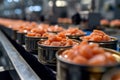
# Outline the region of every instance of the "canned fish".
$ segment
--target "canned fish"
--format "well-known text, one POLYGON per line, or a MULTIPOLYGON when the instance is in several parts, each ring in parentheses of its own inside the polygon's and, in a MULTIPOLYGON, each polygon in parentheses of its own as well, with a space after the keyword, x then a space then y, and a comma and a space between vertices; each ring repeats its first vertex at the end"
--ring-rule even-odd
MULTIPOLYGON (((78 49, 78 47, 75 48, 79 50, 75 50, 68 49, 64 50, 59 50, 56 55, 57 59, 57 80, 113 80, 112 77, 114 75, 118 73, 119 75, 120 67, 120 53, 114 50, 106 48, 100 48, 100 54, 94 53, 95 57, 90 55, 89 54, 91 54, 91 50, 88 51, 87 50, 88 50, 88 48, 84 46, 86 44, 85 42, 84 44, 84 45, 82 45, 80 49, 78 49), (83 50, 82 48, 82 47, 86 48, 84 49, 84 54, 82 53, 81 51, 83 50), (104 54, 101 54, 101 50, 103 53, 103 49, 105 51, 105 55, 104 54), (78 55, 75 55, 79 53, 77 52, 80 51, 81 52, 80 54, 78 55), (69 54, 63 57, 63 54, 69 54), (84 55, 85 54, 87 54, 86 51, 89 52, 88 53, 88 54, 88 55, 84 55), (104 55, 104 56, 101 56, 100 58, 100 55, 104 55), (80 56, 79 60, 78 58, 80 56), (99 57, 97 57, 98 55, 99 57), (96 60, 95 58, 96 56, 96 60), (101 61, 98 61, 99 60, 101 61), (112 61, 114 62, 111 62, 112 61)), ((93 45, 90 47, 96 46, 98 45, 93 45)), ((95 49, 94 47, 94 50, 96 53, 95 49)), ((96 50, 98 48, 97 46, 96 50)))
POLYGON ((48 39, 46 38, 34 37, 25 36, 25 46, 27 51, 33 53, 33 54, 37 54, 38 52, 38 47, 37 43, 39 40, 48 39))

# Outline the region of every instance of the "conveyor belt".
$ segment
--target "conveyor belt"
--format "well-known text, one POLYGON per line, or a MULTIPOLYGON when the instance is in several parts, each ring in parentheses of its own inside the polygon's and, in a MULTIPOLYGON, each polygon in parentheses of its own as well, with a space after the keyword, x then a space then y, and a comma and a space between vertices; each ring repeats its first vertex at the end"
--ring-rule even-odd
POLYGON ((1 45, 8 57, 6 57, 6 59, 9 58, 9 59, 12 64, 12 65, 17 73, 20 79, 21 80, 41 80, 31 68, 22 57, 19 53, 13 46, 1 31, 0 32, 0 41, 1 45))

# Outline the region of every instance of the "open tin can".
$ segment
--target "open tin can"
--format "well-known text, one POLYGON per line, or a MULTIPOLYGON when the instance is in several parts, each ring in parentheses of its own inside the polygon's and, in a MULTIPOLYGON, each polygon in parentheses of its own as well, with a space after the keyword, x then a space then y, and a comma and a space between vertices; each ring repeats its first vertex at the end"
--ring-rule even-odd
POLYGON ((44 38, 36 37, 25 36, 25 47, 27 51, 34 54, 38 54, 38 47, 37 42, 41 40, 47 39, 47 37, 44 38))
POLYGON ((63 47, 59 46, 61 47, 49 46, 47 46, 40 44, 44 41, 39 41, 38 44, 38 58, 40 62, 41 63, 45 65, 54 66, 56 67, 56 56, 55 56, 57 51, 61 49, 67 49, 73 47, 71 46, 61 46, 63 47))
POLYGON ((116 60, 118 63, 111 65, 99 66, 95 66, 83 65, 77 64, 67 61, 60 57, 60 56, 64 50, 59 50, 56 55, 57 59, 57 80, 114 80, 111 78, 115 75, 113 74, 118 74, 120 71, 120 63, 119 65, 120 59, 120 53, 116 51, 111 49, 107 49, 105 48, 106 51, 112 53, 112 54, 116 59, 116 60))
POLYGON ((25 37, 26 33, 17 32, 17 42, 22 45, 25 44, 25 37))
POLYGON ((102 42, 90 41, 88 42, 98 43, 101 47, 108 48, 112 49, 117 50, 117 47, 118 39, 114 37, 111 37, 111 41, 106 42, 102 42))
MULTIPOLYGON (((95 43, 99 44, 100 47, 108 48, 112 49, 117 50, 117 46, 118 40, 116 37, 111 37, 111 41, 100 41, 102 42, 94 41, 87 41, 90 43, 95 43)), ((81 37, 80 40, 81 41, 82 41, 81 37)))

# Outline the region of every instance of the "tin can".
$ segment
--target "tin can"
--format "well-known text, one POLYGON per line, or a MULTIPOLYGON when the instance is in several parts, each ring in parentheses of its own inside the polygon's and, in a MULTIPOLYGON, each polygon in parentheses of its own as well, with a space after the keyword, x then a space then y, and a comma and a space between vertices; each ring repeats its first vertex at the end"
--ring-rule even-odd
POLYGON ((17 42, 22 45, 26 44, 25 43, 25 37, 26 33, 23 33, 17 32, 17 42))
MULTIPOLYGON (((111 41, 99 41, 101 42, 95 41, 87 41, 90 43, 96 43, 100 45, 100 47, 108 48, 112 49, 117 50, 117 46, 118 40, 116 37, 111 37, 111 41)), ((81 37, 80 40, 81 41, 82 41, 81 37)))
POLYGON ((112 49, 117 50, 117 47, 118 39, 114 37, 111 37, 111 41, 106 42, 108 41, 105 42, 101 42, 91 41, 88 42, 98 43, 101 47, 108 48, 112 49))
POLYGON ((57 51, 61 49, 65 49, 73 47, 71 46, 61 46, 63 47, 59 46, 61 47, 49 46, 47 46, 40 44, 44 41, 39 41, 38 44, 38 58, 40 62, 41 63, 45 65, 54 66, 56 67, 56 56, 55 56, 57 51))
MULTIPOLYGON (((76 64, 69 62, 65 60, 62 59, 64 58, 60 58, 59 55, 61 55, 63 51, 66 51, 64 50, 59 50, 56 55, 57 59, 57 80, 111 80, 113 79, 109 79, 111 75, 112 78, 113 75, 111 73, 115 73, 116 72, 117 74, 120 70, 120 64, 118 63, 113 65, 99 66, 92 66, 84 65, 76 64), (109 72, 110 72, 111 72, 110 74, 109 72)), ((114 50, 105 48, 106 51, 111 52, 116 59, 116 61, 120 62, 120 53, 114 50)))
POLYGON ((47 38, 34 37, 25 36, 25 47, 27 51, 34 54, 38 54, 38 47, 37 43, 39 40, 43 40, 48 38, 46 37, 47 38))

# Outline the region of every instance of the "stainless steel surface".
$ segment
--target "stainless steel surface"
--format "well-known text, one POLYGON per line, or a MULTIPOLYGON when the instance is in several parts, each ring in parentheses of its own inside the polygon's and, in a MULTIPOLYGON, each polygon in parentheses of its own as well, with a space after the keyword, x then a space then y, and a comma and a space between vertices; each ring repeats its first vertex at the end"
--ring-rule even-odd
POLYGON ((13 65, 13 66, 15 69, 21 80, 41 80, 31 68, 25 61, 19 53, 13 46, 1 31, 0 32, 0 42, 4 48, 13 65))
POLYGON ((41 39, 38 37, 31 37, 25 36, 25 47, 27 51, 33 53, 37 54, 38 50, 37 42, 41 39))
POLYGON ((56 56, 55 56, 57 51, 61 49, 67 49, 73 47, 71 46, 47 46, 40 43, 44 42, 44 39, 43 41, 39 41, 38 44, 38 58, 40 62, 41 63, 45 65, 53 66, 56 67, 56 56))
POLYGON ((98 66, 94 66, 84 65, 72 63, 71 61, 64 59, 61 57, 59 56, 66 50, 59 50, 56 55, 57 59, 57 80, 111 80, 113 79, 108 79, 111 75, 111 73, 115 73, 116 72, 112 69, 117 69, 118 73, 120 70, 120 63, 119 65, 120 59, 120 53, 114 50, 106 48, 104 48, 105 50, 106 51, 111 53, 115 58, 118 63, 116 64, 110 65, 98 66), (106 79, 102 79, 104 75, 106 78, 106 74, 107 72, 107 77, 106 79))

